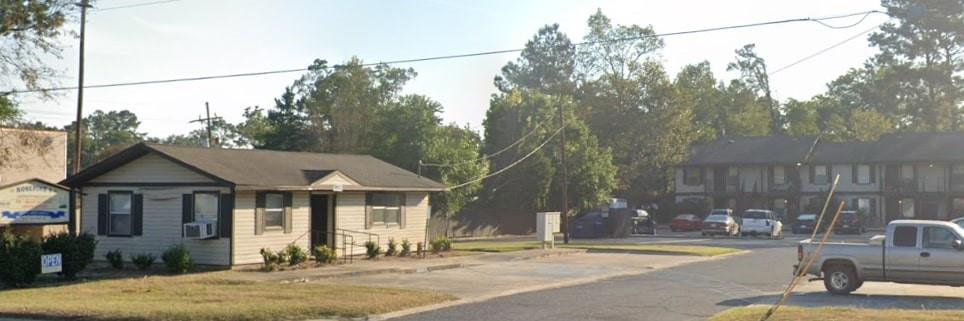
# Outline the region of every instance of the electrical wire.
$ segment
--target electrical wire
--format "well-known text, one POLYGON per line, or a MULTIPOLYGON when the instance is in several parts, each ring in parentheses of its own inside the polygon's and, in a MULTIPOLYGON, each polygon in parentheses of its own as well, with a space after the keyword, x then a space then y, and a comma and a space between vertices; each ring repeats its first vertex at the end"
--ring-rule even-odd
MULTIPOLYGON (((728 30, 798 22, 813 22, 820 23, 824 20, 831 20, 860 15, 868 16, 875 13, 886 14, 878 9, 856 13, 816 18, 804 18, 788 19, 747 24, 708 28, 624 38, 575 43, 574 46, 581 46, 605 43, 613 43, 650 38, 674 36, 728 30)), ((268 71, 228 74, 155 80, 101 84, 85 86, 83 88, 103 88, 167 83, 256 76, 309 71, 308 67, 268 71)), ((448 55, 370 63, 361 64, 364 67, 368 66, 401 64, 440 60, 446 60, 482 56, 521 52, 524 48, 510 49, 462 54, 448 55)), ((14 94, 25 93, 76 90, 76 86, 13 90, 0 93, 4 96, 14 94)), ((164 0, 169 2, 178 0, 164 0)), ((822 24, 828 27, 834 27, 828 25, 822 24)), ((109 9, 119 8, 120 6, 109 9)))
POLYGON ((790 68, 808 60, 818 56, 842 45, 853 40, 858 38, 878 28, 882 24, 878 24, 871 28, 854 35, 832 45, 828 47, 822 49, 798 60, 794 62, 779 68, 768 74, 771 76, 790 68))
POLYGON ((541 128, 542 124, 538 124, 534 129, 514 142, 500 150, 491 154, 487 154, 475 159, 463 161, 456 163, 448 163, 444 164, 440 163, 421 163, 420 166, 431 167, 453 167, 485 160, 499 155, 503 153, 521 142, 541 128))
POLYGON ((91 10, 100 11, 106 11, 118 9, 134 8, 137 7, 154 5, 168 3, 182 1, 180 0, 162 0, 160 1, 156 1, 140 3, 126 5, 122 5, 110 7, 100 8, 94 8, 91 10))
POLYGON ((448 187, 447 190, 449 191, 469 185, 486 179, 500 174, 517 165, 531 156, 541 149, 557 135, 563 130, 563 128, 559 128, 549 137, 533 150, 521 158, 497 171, 491 173, 463 183, 456 185, 448 187))

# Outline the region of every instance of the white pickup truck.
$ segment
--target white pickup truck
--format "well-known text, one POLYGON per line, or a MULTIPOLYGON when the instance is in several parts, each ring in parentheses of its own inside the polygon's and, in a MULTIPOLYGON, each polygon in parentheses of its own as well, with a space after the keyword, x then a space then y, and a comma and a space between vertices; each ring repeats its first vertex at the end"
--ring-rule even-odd
MULTIPOLYGON (((872 237, 868 243, 827 243, 806 273, 823 280, 826 290, 833 294, 846 294, 856 290, 866 281, 943 285, 964 286, 964 229, 956 224, 942 221, 914 220, 895 220, 886 227, 886 234, 872 237)), ((807 259, 820 243, 807 239, 798 244, 798 264, 794 265, 795 272, 805 265, 807 259)))

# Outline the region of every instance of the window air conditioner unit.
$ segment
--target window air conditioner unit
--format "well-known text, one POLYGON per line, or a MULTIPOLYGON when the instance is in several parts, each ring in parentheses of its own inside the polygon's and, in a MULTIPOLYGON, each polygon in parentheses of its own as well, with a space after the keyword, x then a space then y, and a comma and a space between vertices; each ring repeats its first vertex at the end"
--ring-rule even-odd
POLYGON ((187 223, 183 225, 183 230, 184 238, 189 239, 197 239, 199 240, 212 238, 216 236, 216 224, 209 222, 195 222, 191 223, 187 223))

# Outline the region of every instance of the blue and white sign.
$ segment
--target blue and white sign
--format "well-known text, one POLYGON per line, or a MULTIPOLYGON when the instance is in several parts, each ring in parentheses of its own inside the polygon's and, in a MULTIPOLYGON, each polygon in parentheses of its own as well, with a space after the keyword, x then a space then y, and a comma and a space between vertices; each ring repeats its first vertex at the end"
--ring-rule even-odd
POLYGON ((62 253, 57 253, 55 254, 41 255, 41 264, 42 268, 41 272, 42 274, 55 273, 62 272, 62 253))
POLYGON ((58 187, 50 185, 40 181, 34 180, 0 188, 0 225, 11 224, 59 224, 68 223, 69 192, 58 187))

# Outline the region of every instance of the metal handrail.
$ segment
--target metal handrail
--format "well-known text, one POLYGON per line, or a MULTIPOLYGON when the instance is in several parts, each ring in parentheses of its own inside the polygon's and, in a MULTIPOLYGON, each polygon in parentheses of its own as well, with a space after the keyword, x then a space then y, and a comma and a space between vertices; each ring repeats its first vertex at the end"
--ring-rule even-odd
POLYGON ((337 228, 334 230, 350 233, 360 234, 365 235, 368 237, 368 241, 371 242, 373 237, 375 238, 375 242, 376 244, 380 244, 380 235, 378 234, 367 232, 351 230, 345 229, 337 228))

